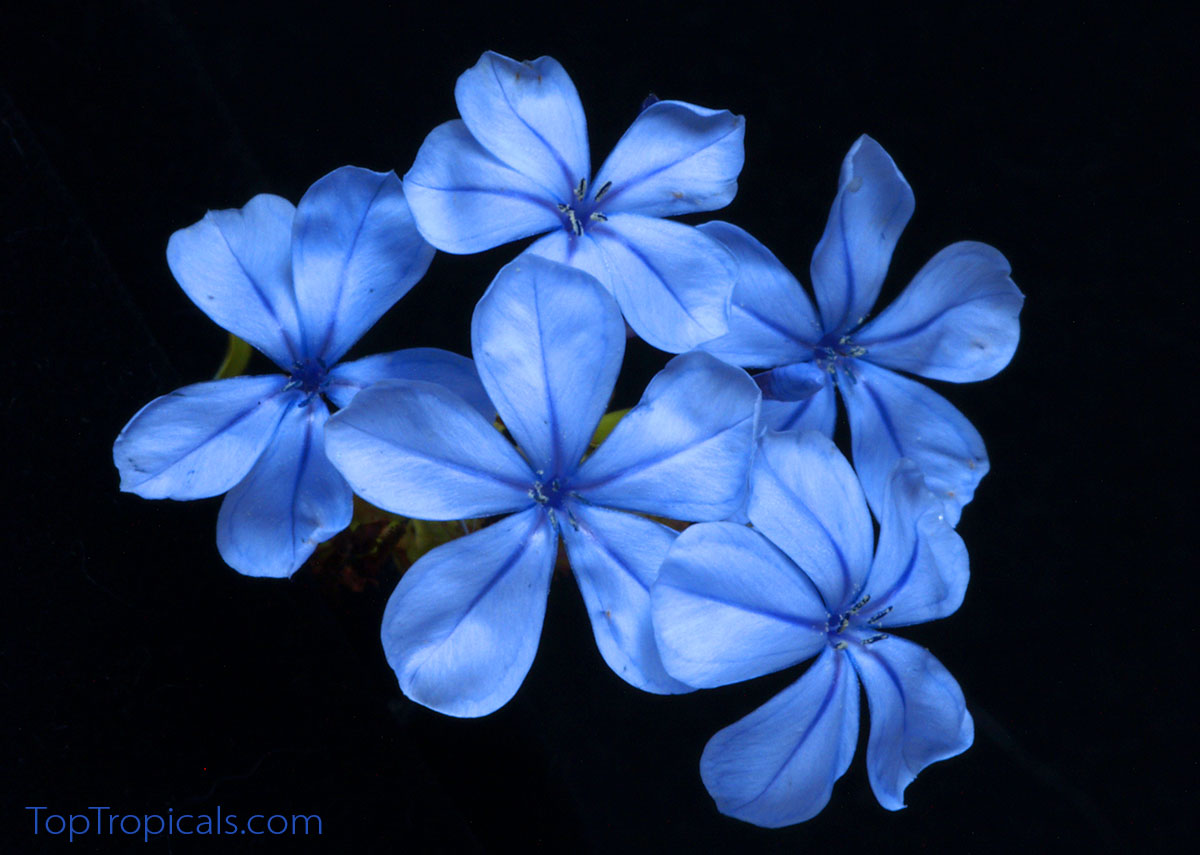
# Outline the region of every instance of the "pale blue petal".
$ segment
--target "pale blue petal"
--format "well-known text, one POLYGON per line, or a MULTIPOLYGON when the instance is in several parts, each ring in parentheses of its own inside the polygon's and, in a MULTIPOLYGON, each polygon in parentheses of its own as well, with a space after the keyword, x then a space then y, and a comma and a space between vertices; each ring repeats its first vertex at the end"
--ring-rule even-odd
POLYGON ((768 368, 812 359, 814 345, 823 335, 820 322, 810 300, 798 281, 765 246, 739 227, 720 221, 701 224, 698 229, 721 243, 731 252, 737 263, 738 271, 731 302, 728 334, 700 345, 702 349, 730 363, 743 366, 768 368))
POLYGON ((887 483, 881 509, 879 544, 865 590, 872 598, 865 614, 887 612, 872 624, 882 628, 920 623, 948 616, 957 610, 963 599, 969 578, 969 562, 965 544, 945 517, 943 503, 928 490, 918 467, 911 460, 903 459, 897 465, 887 483))
POLYGON ((530 506, 533 476, 524 460, 493 426, 461 398, 438 384, 390 379, 373 385, 358 393, 347 407, 332 417, 326 431, 326 453, 360 497, 377 506, 397 514, 425 520, 453 520, 509 512, 530 506))
POLYGON ((667 352, 680 353, 726 332, 731 290, 736 270, 732 256, 718 243, 692 226, 629 214, 617 214, 605 222, 589 224, 581 237, 559 231, 546 236, 528 248, 525 253, 565 263, 592 274, 614 295, 631 327, 648 343, 667 352))
POLYGON ((676 357, 650 381, 639 404, 623 417, 598 449, 582 464, 572 487, 589 502, 683 520, 724 520, 741 506, 754 442, 760 395, 756 386, 744 371, 721 362, 705 353, 693 352, 676 357))
POLYGON ((286 199, 263 193, 251 199, 244 208, 210 211, 199 222, 172 234, 167 246, 167 260, 171 271, 189 298, 220 326, 254 346, 287 372, 302 356, 299 323, 292 284, 291 251, 292 227, 295 209, 286 199))
POLYGON ((346 407, 358 391, 374 383, 388 379, 416 380, 430 382, 443 386, 458 395, 490 421, 495 418, 496 413, 480 381, 472 360, 467 357, 437 348, 410 348, 339 364, 329 372, 326 394, 339 407, 346 407))
POLYGON ((353 506, 351 489, 323 453, 323 431, 330 413, 318 396, 288 408, 270 445, 244 480, 229 492, 222 503, 217 522, 217 546, 222 557, 233 569, 250 576, 287 577, 296 571, 312 553, 318 544, 344 529, 351 521, 353 506))
POLYGON ((903 791, 924 768, 935 762, 955 756, 968 749, 974 740, 973 720, 967 711, 961 688, 944 666, 925 649, 899 638, 890 637, 868 647, 852 644, 848 649, 867 694, 870 717, 870 731, 867 754, 869 780, 879 803, 890 811, 904 808, 903 791))
POLYGON ((805 574, 761 534, 741 525, 725 522, 693 524, 678 537, 667 555, 652 591, 654 629, 663 662, 671 675, 695 687, 708 688, 746 680, 787 668, 816 654, 825 644, 825 627, 829 616, 819 593, 805 574))
POLYGON ((979 482, 988 470, 989 464, 982 438, 968 420, 944 398, 922 384, 857 359, 850 367, 839 371, 839 388, 849 417, 854 462, 868 499, 878 516, 887 477, 901 456, 911 458, 923 472, 927 485, 945 504, 945 515, 952 525, 957 524, 963 507, 970 501, 979 482))
POLYGON ((892 304, 854 336, 854 344, 867 348, 870 361, 930 378, 956 382, 978 381, 993 376, 1009 363, 1019 340, 1019 315, 1025 298, 1010 278, 1011 269, 1005 257, 988 244, 966 241, 949 245, 930 260, 892 304))
POLYGON ((823 235, 814 252, 811 267, 811 277, 826 332, 843 332, 860 323, 874 304, 887 271, 896 242, 912 214, 915 203, 911 189, 891 158, 876 141, 864 135, 855 142, 843 162, 837 194, 823 235))
POLYGON ((557 202, 532 180, 500 162, 474 139, 461 120, 453 120, 437 127, 427 136, 403 182, 405 194, 418 228, 425 239, 439 250, 460 254, 477 252, 561 226, 561 216, 556 207, 557 202))
POLYGON ((594 278, 575 269, 534 256, 522 256, 502 268, 477 305, 472 320, 472 347, 479 375, 503 421, 537 473, 561 476, 573 469, 582 456, 605 409, 617 377, 624 352, 625 334, 618 307, 594 278))
POLYGON ((394 172, 381 173, 346 165, 314 182, 298 204, 293 228, 292 257, 296 298, 306 347, 304 356, 322 359, 326 365, 332 365, 425 274, 435 252, 417 231, 400 182, 394 172))
POLYGON ((813 362, 798 362, 785 365, 756 374, 753 378, 763 393, 764 399, 768 400, 794 402, 806 401, 829 385, 829 374, 813 362))
POLYGON ((718 732, 705 747, 701 760, 701 776, 721 813, 765 827, 782 827, 813 818, 828 803, 834 782, 844 774, 853 758, 858 734, 858 681, 846 658, 828 648, 801 679, 745 718, 718 732))
POLYGON ((763 399, 759 428, 777 431, 789 431, 800 432, 815 430, 827 436, 833 437, 837 412, 837 400, 832 379, 827 376, 825 383, 817 392, 807 399, 796 402, 763 399))
POLYGON ((752 523, 811 577, 830 610, 837 609, 859 590, 871 566, 873 541, 871 517, 853 469, 829 438, 812 431, 799 436, 794 433, 769 433, 762 438, 751 472, 748 514, 752 523))
POLYGON ((270 441, 286 408, 301 397, 301 393, 282 394, 289 378, 281 375, 245 376, 190 385, 155 399, 140 410, 122 430, 113 446, 113 458, 121 476, 120 489, 147 498, 195 499, 218 495, 230 489, 247 474, 270 441))
POLYGON ((383 649, 404 693, 413 700, 439 712, 460 717, 476 717, 489 714, 505 704, 516 692, 535 658, 559 539, 540 508, 530 508, 467 536, 449 542, 425 554, 404 574, 388 602, 381 628, 383 649))
POLYGON ((618 676, 639 689, 660 694, 690 692, 690 687, 671 677, 664 668, 657 649, 651 620, 650 591, 664 557, 676 535, 675 531, 655 521, 629 513, 575 503, 567 520, 558 519, 572 570, 584 600, 598 648, 608 665, 618 676))
POLYGON ((597 201, 597 207, 607 212, 627 212, 659 217, 714 210, 729 204, 737 193, 737 178, 743 166, 745 119, 726 110, 714 110, 678 101, 662 100, 644 109, 615 146, 596 176, 595 191, 608 187, 597 201))
POLYGON ((587 130, 583 109, 573 83, 561 65, 549 56, 522 63, 488 50, 476 65, 459 76, 455 90, 455 99, 463 120, 476 140, 496 158, 535 181, 559 202, 572 202, 571 191, 591 174, 587 130))

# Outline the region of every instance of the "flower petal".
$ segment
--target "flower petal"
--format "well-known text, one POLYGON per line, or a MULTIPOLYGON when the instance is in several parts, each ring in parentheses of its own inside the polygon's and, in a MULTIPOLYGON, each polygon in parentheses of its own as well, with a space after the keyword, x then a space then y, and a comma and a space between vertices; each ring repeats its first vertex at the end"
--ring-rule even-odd
POLYGON ((174 276, 189 298, 220 326, 254 346, 287 372, 301 358, 300 329, 292 283, 291 254, 292 227, 295 209, 286 199, 263 193, 251 199, 242 209, 210 211, 198 223, 172 233, 167 249, 167 261, 174 276))
POLYGON ((1010 278, 1011 269, 1005 257, 988 244, 966 241, 949 245, 930 260, 892 304, 854 336, 854 343, 867 348, 873 362, 934 379, 958 382, 981 381, 1001 371, 1010 361, 1019 340, 1019 315, 1025 298, 1010 278))
POLYGON ((828 385, 829 374, 813 362, 798 362, 780 366, 754 375, 753 379, 762 391, 765 400, 795 402, 808 400, 828 385))
POLYGON ((860 323, 874 304, 887 271, 896 242, 912 214, 915 203, 911 189, 891 158, 877 142, 865 135, 855 142, 843 162, 837 194, 823 235, 814 252, 811 267, 811 277, 826 332, 843 332, 860 323))
POLYGON ((820 389, 807 399, 796 402, 764 399, 761 410, 760 429, 801 432, 815 430, 832 438, 835 426, 837 411, 837 401, 832 381, 826 374, 826 381, 820 389))
POLYGON ((916 464, 905 458, 898 463, 887 483, 881 508, 880 537, 866 590, 873 597, 868 612, 888 609, 888 615, 873 623, 882 628, 921 623, 951 615, 962 602, 969 577, 968 553, 961 538, 945 518, 943 503, 929 491, 916 464))
POLYGON ((924 385, 861 360, 855 360, 849 369, 839 369, 839 388, 849 417, 854 462, 868 500, 879 516, 886 480, 900 457, 910 457, 923 472, 927 486, 945 503, 945 515, 952 525, 957 525, 963 507, 970 501, 979 482, 988 470, 989 464, 982 438, 968 420, 945 399, 924 385))
POLYGON ((821 339, 823 334, 820 322, 810 300, 798 281, 765 246, 739 227, 720 221, 713 221, 696 227, 703 233, 717 240, 731 252, 737 263, 738 274, 732 295, 728 334, 700 345, 702 349, 730 363, 747 367, 773 367, 812 359, 813 344, 821 339))
POLYGON ((534 659, 541 631, 558 538, 540 508, 530 508, 469 535, 446 543, 423 556, 404 574, 388 602, 382 625, 382 640, 387 660, 397 675, 401 689, 409 698, 439 712, 460 717, 485 716, 502 706, 515 694, 534 659))
POLYGON ((701 776, 721 813, 764 827, 778 827, 798 823, 814 817, 828 803, 834 782, 844 774, 853 758, 858 732, 858 682, 845 658, 828 648, 798 681, 743 719, 715 734, 706 746, 701 759, 701 776))
POLYGON ((676 357, 650 381, 639 404, 619 421, 608 438, 581 466, 572 487, 588 502, 685 520, 720 520, 732 514, 742 503, 758 414, 759 391, 745 372, 698 351, 676 357))
POLYGON ((492 425, 461 398, 438 384, 405 380, 384 380, 365 389, 331 419, 326 431, 326 453, 359 496, 377 506, 401 515, 428 520, 453 520, 515 511, 533 504, 529 491, 534 477, 523 459, 492 425))
POLYGON ((330 366, 426 273, 435 251, 418 233, 400 181, 393 172, 381 173, 346 165, 322 177, 308 189, 297 207, 293 229, 292 256, 296 297, 306 346, 304 356, 320 358, 330 366))
POLYGON ((692 226, 633 214, 615 214, 606 221, 590 229, 598 254, 581 253, 575 263, 595 276, 612 292, 631 327, 644 341, 666 352, 681 353, 727 332, 730 300, 736 275, 735 261, 722 245, 692 226), (594 258, 601 263, 596 269, 590 265, 594 258))
POLYGON ((926 766, 964 752, 973 742, 973 720, 967 711, 961 688, 944 666, 925 649, 899 638, 890 637, 868 647, 852 644, 848 649, 867 694, 870 717, 870 731, 867 754, 869 780, 879 803, 890 811, 904 808, 903 792, 926 766))
POLYGON ((669 673, 692 686, 708 688, 746 680, 789 667, 818 653, 825 643, 826 608, 812 582, 796 565, 759 533, 744 526, 723 522, 695 524, 684 531, 670 548, 652 591, 654 629, 662 659, 669 673))
POLYGON ((476 140, 496 158, 535 181, 558 202, 570 203, 570 192, 591 175, 589 148, 585 116, 574 84, 560 64, 549 56, 522 63, 489 50, 483 54, 475 66, 460 75, 455 88, 455 97, 462 119, 476 140))
POLYGON ((585 602, 598 648, 611 669, 620 677, 639 689, 660 694, 689 692, 692 688, 671 677, 664 668, 655 642, 650 609, 650 589, 676 533, 664 525, 637 515, 576 503, 571 508, 569 521, 560 521, 560 527, 569 555, 571 568, 585 602))
POLYGON ((147 498, 195 499, 222 494, 242 480, 268 445, 286 408, 298 401, 300 393, 282 394, 289 378, 279 375, 239 377, 190 385, 158 398, 143 407, 122 430, 113 446, 114 462, 121 475, 120 489, 147 498))
POLYGON ((411 348, 372 356, 338 365, 329 372, 327 395, 339 407, 345 407, 359 390, 382 380, 391 379, 420 380, 441 385, 458 395, 490 421, 495 418, 496 413, 480 381, 472 359, 438 348, 411 348))
POLYGON ((418 228, 425 239, 437 249, 451 253, 474 253, 560 226, 562 222, 555 201, 534 181, 500 162, 474 139, 461 120, 454 120, 436 127, 425 139, 411 168, 403 179, 404 192, 418 228))
POLYGON ((594 278, 575 269, 534 256, 522 256, 501 269, 475 308, 472 323, 472 347, 480 377, 506 426, 539 474, 557 477, 574 468, 586 450, 594 430, 604 412, 617 377, 624 352, 625 334, 618 307, 594 278))
POLYGON ((830 611, 838 609, 857 592, 871 565, 873 529, 866 502, 853 469, 830 439, 813 431, 798 436, 794 433, 769 433, 762 438, 751 472, 748 514, 752 524, 793 560, 812 579, 830 611))
POLYGON ((231 490, 222 503, 217 522, 217 543, 221 556, 233 569, 250 576, 287 577, 296 571, 320 544, 350 524, 353 508, 351 488, 327 459, 323 450, 323 431, 329 415, 326 405, 316 396, 288 408, 270 445, 245 479, 231 490))
POLYGON ((643 110, 617 143, 597 174, 595 189, 608 188, 598 199, 600 209, 661 217, 719 209, 732 201, 737 191, 737 179, 743 166, 745 119, 726 110, 714 110, 679 101, 662 100, 643 110))

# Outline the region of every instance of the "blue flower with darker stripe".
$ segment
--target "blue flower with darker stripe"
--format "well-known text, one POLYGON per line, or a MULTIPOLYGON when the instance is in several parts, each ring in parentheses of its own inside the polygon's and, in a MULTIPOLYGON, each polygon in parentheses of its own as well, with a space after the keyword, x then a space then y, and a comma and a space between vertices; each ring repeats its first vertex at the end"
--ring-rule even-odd
POLYGON ((170 269, 186 294, 216 323, 261 351, 284 372, 278 375, 237 377, 189 385, 149 403, 123 428, 112 449, 123 490, 148 498, 195 499, 227 493, 218 516, 217 545, 227 564, 246 575, 282 577, 295 573, 319 543, 348 526, 352 513, 352 490, 324 456, 324 428, 330 412, 325 399, 344 407, 361 388, 382 379, 410 377, 437 382, 453 389, 487 413, 492 411, 469 358, 429 347, 403 350, 337 364, 345 352, 423 276, 435 252, 416 230, 397 175, 346 166, 316 181, 296 206, 277 196, 262 193, 240 210, 211 211, 199 222, 172 235, 166 252, 170 269))
POLYGON ((739 227, 714 221, 698 228, 728 246, 740 264, 733 295, 728 333, 699 347, 737 366, 770 369, 755 376, 764 394, 763 425, 773 430, 817 430, 832 437, 836 414, 835 385, 849 414, 854 462, 872 508, 878 508, 889 473, 899 458, 910 458, 920 468, 930 489, 944 501, 947 518, 955 525, 989 466, 981 435, 953 405, 926 386, 898 374, 896 370, 950 382, 978 381, 993 376, 1008 364, 1019 342, 1019 317, 1024 297, 1010 278, 1010 268, 1004 256, 988 244, 966 241, 952 244, 935 255, 890 306, 869 322, 866 318, 878 297, 897 239, 915 209, 912 191, 888 153, 867 135, 855 141, 843 163, 838 191, 823 235, 814 252, 810 269, 817 310, 797 281, 769 250, 739 227))
POLYGON ((800 436, 767 432, 751 470, 747 513, 753 528, 719 521, 689 527, 671 546, 652 591, 652 620, 666 672, 695 687, 716 687, 775 672, 816 656, 806 673, 763 706, 713 736, 701 754, 701 777, 722 813, 763 826, 776 827, 805 821, 822 810, 854 756, 859 730, 859 684, 865 688, 870 717, 867 763, 870 784, 880 804, 893 811, 904 807, 904 790, 926 766, 965 751, 973 742, 974 726, 958 683, 932 653, 893 634, 894 629, 946 617, 960 606, 968 581, 968 556, 963 542, 944 517, 941 501, 926 488, 918 468, 909 460, 898 461, 887 481, 881 509, 878 544, 874 547, 871 517, 855 472, 830 440, 813 430, 800 436))
POLYGON ((590 272, 614 296, 631 328, 651 345, 676 354, 725 332, 735 270, 733 260, 719 243, 691 226, 663 218, 725 207, 734 197, 744 158, 744 119, 726 110, 714 110, 671 99, 647 104, 593 177, 585 115, 573 82, 558 62, 548 56, 522 63, 490 51, 458 78, 454 94, 461 117, 436 127, 425 140, 403 181, 419 230, 437 249, 452 253, 474 253, 529 236, 544 235, 525 251, 590 272))

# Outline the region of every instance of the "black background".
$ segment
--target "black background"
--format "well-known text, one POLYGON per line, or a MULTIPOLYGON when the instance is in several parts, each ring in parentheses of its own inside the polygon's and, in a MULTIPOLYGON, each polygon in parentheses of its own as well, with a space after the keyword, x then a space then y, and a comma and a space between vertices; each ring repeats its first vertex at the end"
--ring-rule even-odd
MULTIPOLYGON (((445 2, 418 7, 329 3, 320 12, 237 3, 122 1, 5 13, 0 143, 0 274, 3 292, 5 479, 2 681, 3 852, 81 851, 216 852, 301 848, 294 838, 60 839, 34 834, 29 804, 68 814, 98 804, 125 813, 317 813, 324 825, 314 852, 573 852, 1040 851, 1071 845, 1102 849, 1194 837, 1196 759, 1191 739, 1195 555, 1183 539, 1192 458, 1195 312, 1195 71, 1181 60, 1195 28, 1142 12, 1098 15, 1013 5, 877 12, 859 4, 757 14, 743 4, 635 13, 610 4, 558 4, 554 12, 504 6, 482 16, 445 2), (377 626, 390 584, 358 593, 302 570, 291 582, 244 579, 221 563, 213 538, 218 501, 148 502, 119 492, 109 449, 122 424, 149 399, 213 374, 225 337, 175 286, 164 261, 166 238, 213 208, 239 207, 258 191, 298 198, 313 180, 344 163, 405 172, 427 130, 454 116, 453 80, 488 48, 522 59, 551 54, 571 73, 586 107, 597 165, 651 92, 746 115, 746 161, 736 201, 712 215, 747 227, 805 282, 846 149, 864 131, 886 146, 914 188, 918 208, 894 255, 884 302, 939 248, 957 239, 985 240, 1005 252, 1027 300, 1016 359, 994 380, 960 387, 937 385, 984 434, 993 466, 959 527, 972 555, 973 582, 957 615, 906 633, 931 649, 959 679, 976 720, 976 744, 964 756, 930 767, 907 792, 908 809, 890 814, 873 800, 860 753, 820 817, 787 830, 760 830, 716 814, 696 772, 706 738, 767 699, 800 671, 687 697, 655 697, 632 690, 603 666, 571 579, 556 577, 539 655, 520 693, 504 710, 478 721, 443 718, 403 699, 377 645, 377 626)), ((429 344, 467 352, 469 310, 494 272, 518 250, 510 245, 473 257, 438 256, 427 276, 351 354, 429 344)), ((665 357, 632 345, 615 403, 628 406, 665 357)))

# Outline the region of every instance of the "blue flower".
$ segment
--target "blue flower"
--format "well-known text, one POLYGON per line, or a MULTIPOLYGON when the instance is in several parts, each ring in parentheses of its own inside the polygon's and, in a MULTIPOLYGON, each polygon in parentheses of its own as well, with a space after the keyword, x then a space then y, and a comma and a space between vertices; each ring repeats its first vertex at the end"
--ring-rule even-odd
POLYGON ((725 110, 713 110, 677 101, 658 101, 643 109, 593 179, 585 118, 575 87, 559 63, 548 57, 522 63, 489 51, 457 80, 455 95, 461 118, 439 126, 427 136, 403 182, 420 231, 433 246, 450 253, 473 253, 528 236, 550 232, 526 251, 589 271, 614 295, 631 327, 650 344, 676 354, 725 332, 735 269, 723 247, 694 228, 660 218, 721 208, 733 199, 743 161, 744 119, 725 110))
POLYGON ((114 461, 121 474, 121 489, 149 498, 194 499, 227 493, 218 516, 217 544, 224 561, 246 575, 283 577, 295 572, 320 542, 349 525, 352 511, 351 489, 324 456, 323 435, 329 412, 322 395, 343 407, 360 388, 385 377, 418 377, 444 383, 486 409, 490 407, 469 359, 437 349, 402 350, 335 365, 352 344, 424 274, 435 252, 416 231, 397 175, 344 166, 315 182, 296 207, 276 195, 257 195, 241 210, 210 211, 201 221, 172 235, 166 252, 172 273, 192 301, 222 327, 253 345, 283 370, 283 375, 245 376, 187 386, 150 402, 126 425, 113 446, 114 461))
POLYGON ((911 189, 885 150, 865 135, 853 144, 842 166, 839 188, 823 235, 813 255, 811 273, 819 315, 797 281, 765 247, 738 227, 717 221, 699 227, 731 249, 739 263, 728 333, 701 348, 735 365, 772 369, 755 376, 764 393, 763 424, 778 431, 815 429, 832 436, 836 413, 834 385, 839 389, 849 417, 854 462, 872 507, 878 510, 888 474, 900 457, 913 459, 924 474, 927 485, 945 501, 947 517, 955 524, 989 465, 980 434, 953 405, 927 387, 888 369, 896 369, 936 380, 967 382, 989 378, 1009 363, 1018 341, 1023 296, 1009 277, 1010 267, 1002 254, 986 244, 967 241, 952 244, 935 255, 889 307, 868 323, 863 324, 879 293, 896 241, 915 208, 911 189))
POLYGON ((872 521, 855 473, 830 440, 813 430, 801 436, 767 433, 752 468, 748 514, 754 529, 725 522, 696 525, 683 532, 669 551, 652 593, 654 628, 665 667, 671 675, 698 688, 718 686, 780 670, 820 654, 805 675, 759 709, 713 736, 702 754, 701 775, 721 812, 759 825, 777 827, 810 819, 827 804, 834 782, 847 770, 857 744, 860 680, 866 689, 871 721, 867 753, 869 780, 879 802, 892 811, 903 807, 903 790, 925 766, 964 751, 973 742, 973 724, 957 682, 927 650, 892 635, 890 630, 950 615, 961 603, 969 576, 966 548, 943 515, 941 502, 924 487, 920 473, 909 460, 899 462, 886 484, 878 546, 872 557, 872 521))
POLYGON ((615 301, 592 276, 563 265, 528 255, 503 267, 476 307, 472 322, 472 348, 482 382, 518 448, 455 394, 428 383, 388 381, 365 390, 329 421, 327 454, 358 493, 377 506, 415 518, 440 520, 508 514, 485 528, 428 552, 406 572, 391 597, 381 627, 384 650, 406 696, 435 710, 462 717, 482 716, 499 708, 515 694, 534 659, 561 534, 602 655, 616 674, 639 688, 662 694, 689 690, 662 670, 649 615, 649 589, 676 532, 642 513, 684 520, 721 520, 742 504, 761 393, 746 373, 700 352, 676 357, 649 384, 640 403, 621 419, 600 447, 583 459, 616 381, 624 353, 625 330, 615 301))

